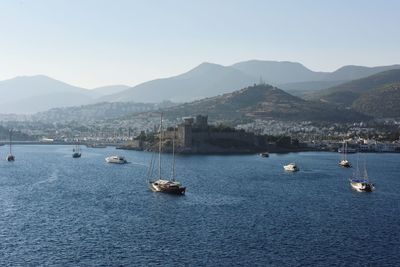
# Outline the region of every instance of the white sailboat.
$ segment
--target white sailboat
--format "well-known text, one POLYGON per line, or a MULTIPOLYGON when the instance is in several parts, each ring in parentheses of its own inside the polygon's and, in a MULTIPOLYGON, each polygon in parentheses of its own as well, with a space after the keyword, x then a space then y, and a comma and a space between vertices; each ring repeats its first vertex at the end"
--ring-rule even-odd
MULTIPOLYGON (((181 185, 181 183, 175 180, 175 128, 174 131, 173 142, 172 146, 173 146, 172 152, 173 152, 172 175, 172 179, 163 179, 161 172, 161 163, 162 163, 161 159, 162 147, 163 133, 162 122, 163 122, 161 113, 160 124, 159 149, 158 158, 158 179, 152 180, 149 179, 149 185, 150 189, 154 192, 160 192, 172 194, 181 195, 185 194, 186 188, 181 185)), ((154 166, 154 157, 152 157, 148 172, 148 179, 152 175, 152 171, 154 166)))
POLYGON ((356 170, 353 176, 353 178, 349 179, 351 187, 355 190, 359 192, 371 192, 375 189, 374 184, 370 182, 367 171, 365 160, 364 163, 364 168, 363 175, 361 175, 358 164, 358 158, 357 161, 357 165, 356 170))
POLYGON ((343 144, 341 152, 342 152, 342 158, 339 163, 340 166, 343 167, 347 168, 351 167, 350 163, 347 159, 347 150, 348 150, 347 146, 347 142, 344 141, 343 144))

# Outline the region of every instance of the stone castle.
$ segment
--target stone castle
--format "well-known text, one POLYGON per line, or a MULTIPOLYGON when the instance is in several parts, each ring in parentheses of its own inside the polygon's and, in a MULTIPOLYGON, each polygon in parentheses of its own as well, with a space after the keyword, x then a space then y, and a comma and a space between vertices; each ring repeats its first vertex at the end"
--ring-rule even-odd
POLYGON ((175 134, 175 145, 177 153, 249 153, 257 151, 263 151, 266 147, 266 143, 264 138, 255 134, 229 128, 222 129, 216 126, 210 125, 208 123, 208 116, 197 115, 196 118, 189 117, 182 120, 184 121, 175 128, 170 129, 164 132, 164 138, 171 140, 175 134))

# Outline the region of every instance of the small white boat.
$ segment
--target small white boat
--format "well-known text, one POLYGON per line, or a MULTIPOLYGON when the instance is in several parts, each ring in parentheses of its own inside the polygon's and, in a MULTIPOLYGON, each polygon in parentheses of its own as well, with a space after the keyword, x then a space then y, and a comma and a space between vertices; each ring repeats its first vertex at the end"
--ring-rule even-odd
POLYGON ((269 153, 267 152, 263 152, 259 154, 261 157, 269 157, 269 153))
POLYGON ((119 156, 115 155, 116 156, 110 156, 104 159, 108 163, 123 164, 127 163, 127 161, 123 156, 119 156))
POLYGON ((347 160, 341 160, 339 163, 340 166, 348 168, 351 167, 350 162, 347 160))
POLYGON ((347 161, 347 150, 348 152, 347 142, 343 142, 343 146, 341 151, 342 155, 342 158, 339 162, 339 166, 347 168, 350 168, 351 166, 350 162, 349 161, 348 159, 347 161))
POLYGON ((287 165, 284 165, 283 167, 285 171, 294 172, 299 171, 299 169, 295 163, 291 163, 287 165))

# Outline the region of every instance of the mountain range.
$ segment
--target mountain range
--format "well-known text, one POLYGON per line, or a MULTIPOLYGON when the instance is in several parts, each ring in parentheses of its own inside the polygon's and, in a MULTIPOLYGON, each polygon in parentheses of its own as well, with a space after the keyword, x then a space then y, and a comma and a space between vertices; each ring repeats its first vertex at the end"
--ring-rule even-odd
POLYGON ((355 80, 330 88, 316 92, 310 95, 309 99, 318 100, 339 106, 343 108, 350 108, 377 118, 388 117, 400 117, 400 89, 400 69, 393 69, 369 76, 365 78, 355 80))
POLYGON ((301 91, 313 91, 331 87, 348 81, 361 78, 390 69, 400 69, 400 65, 384 66, 379 67, 345 66, 333 72, 315 72, 296 62, 289 62, 267 61, 252 60, 234 64, 230 66, 222 66, 217 64, 207 63, 203 63, 191 70, 178 76, 150 81, 138 85, 115 94, 109 95, 102 98, 103 101, 124 101, 147 102, 159 102, 165 100, 176 102, 189 102, 198 99, 224 94, 257 83, 261 80, 267 83, 292 92, 301 91))
POLYGON ((232 92, 257 83, 261 80, 294 94, 302 94, 306 91, 311 92, 339 85, 357 79, 366 77, 389 69, 399 69, 400 65, 384 66, 379 67, 345 66, 333 72, 315 72, 298 63, 289 62, 250 60, 226 66, 210 63, 203 63, 187 72, 173 77, 153 80, 132 87, 120 85, 102 87, 91 90, 71 85, 42 75, 17 77, 9 80, 0 81, 0 114, 11 113, 30 114, 55 108, 93 104, 103 102, 127 102, 158 103, 165 100, 176 102, 189 102, 200 99, 212 97, 232 92))
POLYGON ((6 80, 0 81, 0 114, 7 114, 13 113, 20 114, 28 114, 47 110, 51 108, 84 105, 99 102, 98 99, 104 95, 116 93, 130 87, 128 86, 120 85, 100 87, 90 90, 65 83, 54 79, 44 75, 38 75, 34 76, 21 76, 6 80))

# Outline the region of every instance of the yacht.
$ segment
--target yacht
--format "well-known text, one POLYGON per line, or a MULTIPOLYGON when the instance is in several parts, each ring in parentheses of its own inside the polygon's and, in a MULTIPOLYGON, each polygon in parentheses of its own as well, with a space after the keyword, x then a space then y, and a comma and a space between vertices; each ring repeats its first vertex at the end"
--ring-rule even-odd
POLYGON ((185 190, 186 188, 182 186, 181 185, 180 183, 176 181, 159 179, 158 180, 150 182, 149 181, 150 187, 150 189, 155 192, 161 192, 173 194, 179 194, 177 195, 185 194, 185 190))
POLYGON ((127 163, 127 161, 123 156, 119 156, 115 155, 116 156, 110 156, 104 159, 108 163, 123 164, 127 163))
POLYGON ((259 154, 261 157, 269 157, 269 153, 267 152, 263 152, 259 154))
MULTIPOLYGON (((172 142, 172 152, 173 156, 172 169, 172 175, 171 179, 162 179, 161 170, 161 163, 162 141, 163 136, 162 119, 162 115, 161 113, 160 126, 159 146, 158 161, 158 179, 149 180, 149 188, 154 192, 159 192, 177 195, 184 195, 187 187, 182 186, 181 183, 175 180, 175 128, 174 130, 174 134, 172 142)), ((154 154, 149 165, 148 174, 148 178, 150 178, 152 174, 154 165, 154 154)))
POLYGON ((374 185, 367 180, 363 179, 349 179, 351 186, 353 189, 359 192, 371 192, 375 189, 374 185))
POLYGON ((15 161, 15 157, 12 153, 12 130, 10 130, 9 133, 9 153, 6 157, 6 159, 8 162, 12 162, 15 161))
POLYGON ((371 183, 368 176, 365 161, 364 164, 364 173, 362 177, 361 175, 358 166, 358 160, 357 162, 357 167, 356 171, 353 176, 354 177, 349 179, 349 180, 351 187, 355 190, 359 192, 372 192, 375 188, 373 183, 371 183))
POLYGON ((285 171, 294 172, 299 171, 299 170, 298 166, 294 163, 289 163, 288 165, 284 165, 283 167, 285 171))

